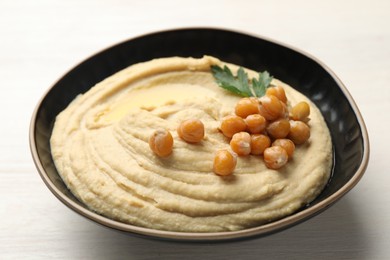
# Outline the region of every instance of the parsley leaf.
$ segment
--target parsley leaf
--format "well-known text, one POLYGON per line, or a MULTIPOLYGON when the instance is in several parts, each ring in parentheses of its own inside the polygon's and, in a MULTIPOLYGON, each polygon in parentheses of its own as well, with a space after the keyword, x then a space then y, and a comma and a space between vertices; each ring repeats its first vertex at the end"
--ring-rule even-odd
POLYGON ((223 88, 231 92, 241 96, 246 97, 252 96, 259 97, 264 96, 267 88, 268 88, 273 77, 266 71, 259 73, 259 79, 254 78, 250 81, 247 74, 242 67, 239 68, 235 77, 230 69, 226 65, 222 68, 214 64, 211 68, 212 73, 218 85, 223 88))
POLYGON ((259 97, 264 96, 266 92, 266 88, 268 88, 273 78, 267 71, 262 72, 264 73, 259 73, 259 79, 253 78, 252 81, 253 89, 255 93, 256 96, 259 97))
POLYGON ((211 65, 211 70, 215 79, 216 79, 218 85, 223 88, 241 96, 247 97, 250 96, 250 92, 249 87, 247 75, 243 70, 242 68, 238 72, 237 77, 234 76, 231 71, 226 65, 222 68, 216 65, 212 66, 211 65))

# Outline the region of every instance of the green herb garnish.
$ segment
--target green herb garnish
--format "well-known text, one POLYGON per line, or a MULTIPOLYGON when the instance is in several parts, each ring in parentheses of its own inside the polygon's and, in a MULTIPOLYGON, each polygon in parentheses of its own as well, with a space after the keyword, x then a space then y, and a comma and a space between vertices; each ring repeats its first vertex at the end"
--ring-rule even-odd
POLYGON ((211 68, 212 73, 218 85, 223 88, 231 92, 239 95, 244 97, 248 97, 252 96, 256 97, 260 97, 265 95, 266 90, 269 86, 273 78, 267 71, 260 73, 258 79, 254 78, 249 80, 247 74, 242 67, 239 68, 235 77, 230 69, 226 65, 222 68, 217 65, 212 65, 211 68))

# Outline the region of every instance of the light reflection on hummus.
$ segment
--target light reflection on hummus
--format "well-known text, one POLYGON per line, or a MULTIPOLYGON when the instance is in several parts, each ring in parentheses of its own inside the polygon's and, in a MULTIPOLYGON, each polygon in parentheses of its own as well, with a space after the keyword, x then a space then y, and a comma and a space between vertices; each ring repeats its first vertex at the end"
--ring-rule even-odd
MULTIPOLYGON (((237 230, 259 225, 289 215, 313 199, 321 192, 329 177, 332 159, 330 134, 318 109, 305 97, 281 82, 274 80, 274 84, 281 84, 285 88, 288 98, 293 104, 304 100, 311 104, 311 137, 309 141, 296 149, 294 159, 279 171, 267 169, 259 156, 240 158, 233 177, 223 178, 214 174, 212 168, 214 152, 228 146, 227 140, 218 130, 221 118, 232 113, 235 104, 239 98, 218 87, 209 71, 212 64, 223 64, 217 59, 206 56, 200 59, 174 57, 159 59, 134 65, 102 81, 85 94, 78 97, 57 117, 51 140, 52 155, 59 173, 72 193, 93 210, 108 217, 127 223, 157 229, 176 231, 207 232, 237 230), (175 140, 173 154, 167 158, 157 158, 148 147, 148 138, 155 129, 162 127, 170 130, 175 140), (180 121, 189 118, 199 118, 205 124, 206 137, 200 144, 190 145, 179 139, 175 131, 180 121)), ((255 72, 248 71, 250 76, 256 76, 255 72)), ((233 70, 238 68, 230 64, 233 70)))
POLYGON ((172 105, 179 102, 195 98, 203 99, 215 95, 215 93, 199 85, 185 84, 172 84, 166 83, 159 85, 155 85, 152 87, 146 87, 142 86, 136 89, 132 88, 130 91, 114 104, 103 112, 96 115, 96 121, 101 121, 105 123, 112 123, 118 121, 126 115, 131 110, 135 108, 140 108, 146 110, 151 111, 158 107, 168 105, 172 105))

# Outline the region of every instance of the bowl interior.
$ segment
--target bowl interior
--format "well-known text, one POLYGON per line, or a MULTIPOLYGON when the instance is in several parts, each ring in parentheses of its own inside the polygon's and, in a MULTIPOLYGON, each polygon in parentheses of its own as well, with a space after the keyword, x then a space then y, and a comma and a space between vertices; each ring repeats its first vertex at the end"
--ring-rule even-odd
MULTIPOLYGON (((367 137, 363 122, 353 102, 345 88, 335 76, 324 65, 299 51, 271 41, 237 32, 217 29, 193 28, 159 32, 129 40, 104 50, 82 62, 66 74, 52 87, 41 101, 33 116, 30 137, 31 148, 35 162, 47 185, 55 189, 54 194, 60 198, 66 198, 83 208, 88 209, 70 193, 59 176, 54 165, 50 152, 49 141, 56 116, 62 110, 79 94, 85 92, 98 82, 118 71, 130 65, 155 58, 173 56, 184 56, 201 57, 206 54, 214 56, 226 61, 259 71, 267 70, 275 77, 287 83, 306 95, 320 108, 331 132, 334 148, 334 166, 331 180, 318 198, 301 210, 309 212, 295 220, 276 226, 275 230, 285 228, 314 215, 337 200, 332 196, 341 189, 345 189, 340 196, 349 190, 357 182, 351 183, 351 179, 356 178, 356 174, 362 175, 367 153, 367 137), (320 202, 321 207, 315 207, 320 202)), ((263 232, 260 227, 257 234, 269 233, 270 229, 263 232)))

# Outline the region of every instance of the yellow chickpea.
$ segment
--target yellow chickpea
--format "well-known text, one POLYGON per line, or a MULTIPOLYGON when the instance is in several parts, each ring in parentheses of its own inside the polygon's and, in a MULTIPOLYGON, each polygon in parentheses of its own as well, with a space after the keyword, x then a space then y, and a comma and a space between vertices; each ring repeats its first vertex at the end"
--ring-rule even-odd
POLYGON ((278 169, 284 166, 288 161, 288 155, 285 149, 279 146, 272 146, 270 147, 265 149, 264 154, 264 161, 267 167, 271 169, 278 169))
POLYGON ((164 129, 159 129, 155 131, 154 131, 152 135, 150 136, 149 141, 149 145, 151 149, 154 153, 160 157, 165 157, 169 156, 172 152, 173 148, 173 138, 170 132, 164 129))
POLYGON ((276 139, 272 144, 272 146, 279 146, 285 149, 287 153, 289 159, 291 159, 293 155, 295 150, 295 146, 294 142, 289 139, 276 139))
POLYGON ((293 107, 292 108, 290 112, 290 115, 293 120, 306 121, 310 113, 310 107, 308 103, 303 101, 301 102, 300 102, 293 107))
POLYGON ((290 131, 287 137, 291 140, 297 145, 305 143, 310 137, 310 130, 309 126, 305 123, 301 121, 298 121, 290 120, 290 131))
POLYGON ((253 114, 258 114, 259 112, 259 103, 257 98, 251 97, 247 97, 240 99, 237 103, 235 107, 235 114, 240 117, 245 118, 250 115, 253 114))
POLYGON ((283 87, 279 86, 277 86, 273 87, 267 88, 266 93, 266 95, 273 95, 277 97, 278 99, 284 103, 288 102, 287 101, 287 98, 284 90, 283 87))
POLYGON ((189 119, 182 122, 181 123, 177 129, 177 132, 179 137, 187 142, 192 143, 197 143, 201 141, 204 137, 205 130, 204 129, 204 124, 198 119, 189 119))
POLYGON ((290 129, 290 125, 289 120, 283 118, 275 121, 271 123, 267 126, 267 132, 269 135, 275 139, 285 138, 289 133, 290 129))
POLYGON ((277 98, 276 96, 272 95, 265 95, 259 99, 260 106, 259 107, 259 114, 260 114, 268 120, 273 121, 279 118, 284 117, 285 117, 286 111, 286 105, 277 98))
POLYGON ((244 120, 247 126, 248 131, 252 134, 257 134, 261 133, 265 129, 267 122, 267 121, 262 115, 258 114, 254 114, 247 116, 244 120))
POLYGON ((230 142, 231 149, 237 154, 241 156, 249 155, 251 151, 251 138, 249 133, 245 132, 242 132, 234 134, 230 142))
POLYGON ((223 118, 221 124, 220 129, 222 132, 226 137, 230 138, 235 134, 239 132, 245 131, 247 126, 243 118, 240 117, 235 115, 231 115, 223 118))
POLYGON ((213 169, 214 173, 221 176, 227 176, 232 174, 233 173, 237 163, 237 155, 228 150, 219 150, 218 152, 217 150, 215 157, 214 156, 213 169))
POLYGON ((253 134, 255 135, 251 135, 251 154, 254 155, 259 155, 263 154, 264 150, 269 147, 270 147, 271 143, 271 141, 269 137, 265 135, 261 134, 253 134))

